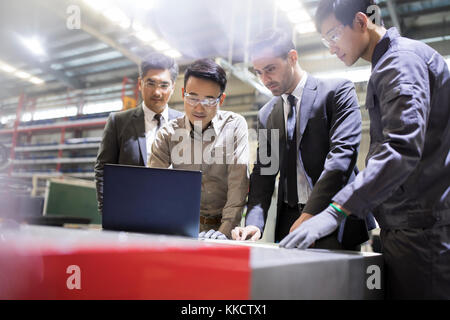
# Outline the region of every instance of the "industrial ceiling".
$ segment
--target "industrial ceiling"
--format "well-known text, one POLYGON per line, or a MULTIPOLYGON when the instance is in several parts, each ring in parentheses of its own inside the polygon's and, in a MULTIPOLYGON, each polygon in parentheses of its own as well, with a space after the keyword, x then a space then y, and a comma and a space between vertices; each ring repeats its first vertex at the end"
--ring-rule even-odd
MULTIPOLYGON (((29 97, 77 97, 82 93, 85 99, 109 95, 120 95, 123 77, 137 78, 137 65, 144 56, 153 51, 163 51, 175 57, 182 67, 195 59, 205 57, 221 57, 235 66, 248 60, 245 49, 255 34, 271 26, 277 26, 292 32, 301 57, 300 61, 308 70, 317 72, 342 67, 323 47, 317 32, 296 32, 293 21, 299 17, 290 16, 289 10, 282 10, 278 3, 290 4, 288 0, 163 0, 136 1, 128 0, 93 1, 71 0, 18 0, 14 1, 2 1, 0 5, 0 64, 7 65, 0 72, 0 113, 5 114, 14 110, 19 94, 24 93, 29 97), (34 44, 39 47, 33 49, 28 47, 34 44)), ((450 54, 450 0, 400 1, 378 1, 386 27, 397 26, 401 31, 402 35, 427 42, 445 56, 450 54)), ((307 15, 313 17, 318 1, 314 0, 299 1, 307 15)))

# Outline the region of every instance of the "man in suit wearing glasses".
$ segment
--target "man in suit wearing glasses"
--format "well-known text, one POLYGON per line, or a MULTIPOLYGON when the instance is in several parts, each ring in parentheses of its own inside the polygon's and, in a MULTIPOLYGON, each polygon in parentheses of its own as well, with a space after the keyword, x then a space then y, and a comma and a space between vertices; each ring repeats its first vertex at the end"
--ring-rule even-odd
POLYGON ((101 213, 103 206, 103 169, 105 163, 141 166, 146 166, 151 150, 151 146, 157 132, 162 125, 170 120, 180 117, 182 113, 168 107, 168 102, 173 94, 175 83, 178 73, 178 67, 175 60, 159 53, 153 53, 141 62, 139 73, 138 86, 143 100, 142 104, 135 108, 125 111, 110 114, 103 133, 103 138, 99 149, 95 166, 95 176, 97 192, 98 208, 101 213))
MULTIPOLYGON (((262 161, 260 151, 250 179, 250 185, 245 228, 237 227, 233 232, 233 240, 258 240, 262 235, 271 201, 277 175, 279 173, 277 212, 275 231, 275 243, 280 241, 306 221, 326 208, 336 192, 353 179, 357 171, 355 166, 361 137, 361 115, 354 86, 350 81, 343 79, 317 79, 301 69, 298 63, 298 54, 289 34, 280 30, 268 30, 260 35, 253 44, 250 52, 254 69, 261 80, 274 96, 258 113, 259 150, 265 149, 270 156, 270 162, 262 161), (270 173, 268 167, 276 167, 270 173)), ((316 241, 315 248, 357 250, 360 244, 368 239, 367 228, 374 228, 373 217, 369 217, 367 221, 354 218, 343 221, 340 229, 316 241)))

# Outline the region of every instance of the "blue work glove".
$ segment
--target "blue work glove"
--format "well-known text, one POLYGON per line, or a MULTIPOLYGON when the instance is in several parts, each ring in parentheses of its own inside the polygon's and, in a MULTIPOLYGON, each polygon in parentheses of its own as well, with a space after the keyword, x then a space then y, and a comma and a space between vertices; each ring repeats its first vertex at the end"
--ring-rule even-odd
POLYGON ((317 240, 330 234, 339 227, 344 215, 329 205, 325 210, 304 222, 296 229, 287 235, 279 244, 280 247, 306 249, 317 240))
POLYGON ((213 229, 212 229, 208 231, 204 231, 199 234, 199 239, 214 239, 223 240, 227 240, 227 237, 222 233, 213 229))

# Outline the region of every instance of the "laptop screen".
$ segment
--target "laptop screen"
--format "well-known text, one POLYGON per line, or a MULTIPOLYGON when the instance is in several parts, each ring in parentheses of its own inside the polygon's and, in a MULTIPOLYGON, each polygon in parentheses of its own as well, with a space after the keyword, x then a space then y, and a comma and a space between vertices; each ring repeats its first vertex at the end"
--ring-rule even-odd
POLYGON ((200 202, 201 194, 201 172, 170 169, 161 169, 131 166, 106 164, 104 168, 103 212, 102 223, 104 229, 126 231, 197 237, 199 232, 200 202))

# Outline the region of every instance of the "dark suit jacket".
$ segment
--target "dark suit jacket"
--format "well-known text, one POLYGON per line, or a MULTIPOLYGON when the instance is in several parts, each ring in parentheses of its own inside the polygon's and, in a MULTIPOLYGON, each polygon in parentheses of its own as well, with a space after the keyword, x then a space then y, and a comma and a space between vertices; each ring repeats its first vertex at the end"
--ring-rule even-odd
MULTIPOLYGON (((108 119, 103 134, 103 138, 98 153, 95 168, 94 167, 97 192, 97 198, 99 210, 101 213, 103 205, 103 168, 105 163, 141 166, 146 166, 147 162, 147 153, 145 131, 145 127, 144 112, 141 105, 130 110, 113 113, 111 113, 108 119)), ((183 113, 169 108, 169 120, 175 119, 183 115, 183 113)))
MULTIPOLYGON (((361 115, 353 83, 347 80, 339 79, 320 80, 309 75, 304 88, 297 120, 297 143, 300 161, 303 165, 308 181, 313 188, 310 196, 302 212, 315 215, 325 209, 331 203, 331 198, 355 176, 357 156, 361 137, 361 115)), ((258 112, 258 129, 267 129, 267 135, 259 133, 259 140, 257 161, 251 175, 246 220, 246 225, 255 225, 263 231, 271 201, 277 174, 280 173, 280 181, 278 185, 277 222, 280 215, 281 206, 284 200, 284 188, 285 170, 282 166, 286 148, 286 140, 283 101, 281 97, 274 97, 258 112), (279 129, 279 140, 272 141, 273 129, 279 129), (271 162, 261 161, 261 153, 270 155, 271 162), (274 161, 277 168, 268 175, 263 172, 273 165, 274 161), (278 142, 279 150, 272 144, 278 142)), ((359 223, 358 229, 361 225, 364 230, 359 230, 367 236, 367 230, 364 223, 359 223)))

